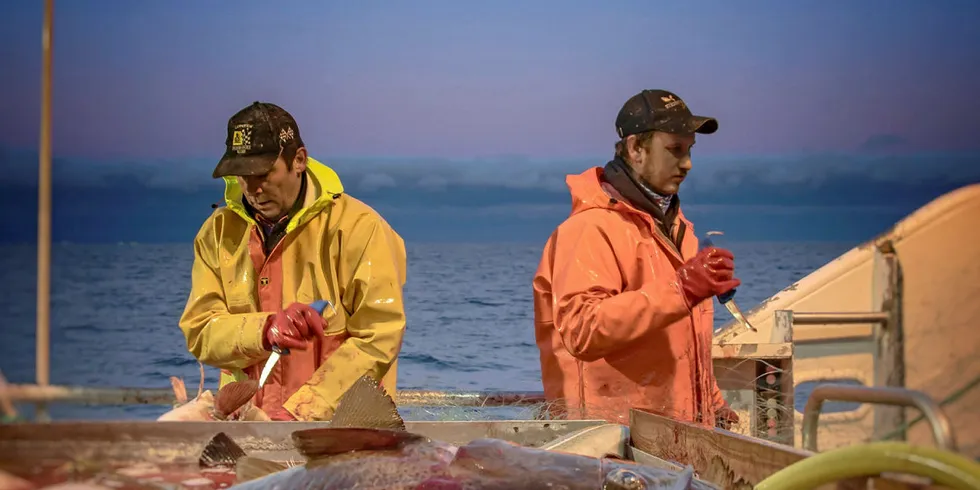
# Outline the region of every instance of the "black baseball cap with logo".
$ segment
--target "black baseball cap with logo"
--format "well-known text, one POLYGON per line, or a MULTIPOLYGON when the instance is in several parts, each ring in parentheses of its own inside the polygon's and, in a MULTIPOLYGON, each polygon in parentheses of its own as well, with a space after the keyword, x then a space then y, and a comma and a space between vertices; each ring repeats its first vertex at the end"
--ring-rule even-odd
POLYGON ((693 115, 685 102, 675 94, 665 90, 656 89, 652 90, 646 89, 628 99, 619 112, 616 121, 616 131, 620 138, 650 131, 658 131, 670 133, 693 133, 710 134, 715 132, 718 128, 718 121, 711 117, 693 115))
POLYGON ((263 175, 272 169, 283 148, 291 144, 302 144, 298 127, 293 117, 285 110, 275 104, 256 102, 236 113, 228 121, 225 153, 213 171, 212 177, 263 175))

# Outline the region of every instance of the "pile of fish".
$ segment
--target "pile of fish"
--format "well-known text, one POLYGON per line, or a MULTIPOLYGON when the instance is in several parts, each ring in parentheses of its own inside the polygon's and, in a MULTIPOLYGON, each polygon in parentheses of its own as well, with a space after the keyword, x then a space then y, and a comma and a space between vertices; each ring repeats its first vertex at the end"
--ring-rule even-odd
POLYGON ((170 380, 178 405, 172 410, 160 416, 157 421, 209 421, 224 420, 267 421, 271 420, 269 416, 251 402, 258 388, 257 382, 253 380, 237 381, 228 384, 221 388, 216 398, 209 390, 204 390, 204 369, 200 362, 201 378, 197 395, 194 399, 188 400, 186 388, 182 379, 172 376, 170 380))
MULTIPOLYGON (((717 488, 695 478, 691 467, 678 472, 645 466, 630 461, 608 457, 597 457, 558 450, 573 445, 559 445, 549 449, 532 448, 497 439, 479 439, 461 446, 435 440, 407 431, 394 402, 376 379, 364 375, 341 399, 334 417, 327 427, 294 431, 291 436, 294 448, 306 461, 270 461, 251 456, 223 432, 215 435, 205 447, 198 462, 203 471, 222 469, 234 473, 234 489, 359 489, 422 490, 506 489, 629 490, 713 489, 717 488)), ((241 397, 256 385, 244 382, 233 389, 237 395, 223 395, 225 386, 214 399, 200 389, 198 396, 176 408, 159 420, 226 420, 254 416, 241 397)), ((111 490, 110 486, 93 484, 66 483, 43 488, 50 490, 111 490)), ((0 489, 35 490, 28 482, 4 481, 0 474, 0 489)), ((143 481, 144 485, 125 485, 132 488, 165 488, 143 481)))

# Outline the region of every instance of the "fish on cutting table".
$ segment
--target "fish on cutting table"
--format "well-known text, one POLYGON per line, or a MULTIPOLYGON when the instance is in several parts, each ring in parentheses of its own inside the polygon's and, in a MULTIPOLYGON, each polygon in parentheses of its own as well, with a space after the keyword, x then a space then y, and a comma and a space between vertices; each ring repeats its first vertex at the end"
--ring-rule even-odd
POLYGON ((564 488, 570 490, 714 489, 711 485, 694 478, 691 468, 678 472, 644 466, 628 461, 591 457, 572 453, 525 447, 498 439, 479 439, 461 446, 433 440, 407 431, 394 403, 375 379, 365 375, 341 399, 334 417, 328 427, 295 431, 292 435, 293 444, 306 461, 298 464, 285 464, 242 455, 246 453, 222 432, 206 449, 201 465, 235 464, 238 482, 233 488, 244 490, 270 488, 285 489, 316 488, 325 490, 346 488, 409 489, 501 489, 564 488))
POLYGON ((2 470, 0 470, 0 490, 32 490, 36 488, 34 484, 27 480, 2 470))
POLYGON ((49 485, 41 487, 29 481, 4 471, 0 469, 0 490, 113 490, 122 486, 132 489, 149 490, 163 490, 157 485, 149 484, 119 475, 105 474, 92 475, 84 481, 68 481, 49 485))
POLYGON ((213 395, 210 390, 204 390, 204 366, 199 363, 201 371, 201 379, 198 392, 195 398, 188 400, 186 388, 182 379, 175 377, 170 378, 178 406, 158 417, 157 421, 218 421, 225 420, 266 421, 270 420, 270 416, 250 402, 258 388, 257 382, 253 380, 236 381, 229 383, 218 390, 217 396, 213 395))

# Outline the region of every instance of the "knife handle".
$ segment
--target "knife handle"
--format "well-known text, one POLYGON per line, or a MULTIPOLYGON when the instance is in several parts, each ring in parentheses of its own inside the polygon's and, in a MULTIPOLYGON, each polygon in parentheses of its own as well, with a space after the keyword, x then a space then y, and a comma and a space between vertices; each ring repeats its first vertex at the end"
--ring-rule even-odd
MULTIPOLYGON (((322 315, 327 306, 332 306, 331 302, 327 300, 317 300, 310 304, 310 307, 317 311, 318 313, 322 315)), ((282 348, 277 345, 273 345, 272 350, 282 355, 286 355, 290 352, 288 348, 282 348)))
POLYGON ((310 304, 311 309, 312 308, 322 315, 327 306, 332 306, 331 302, 327 300, 317 300, 310 304))

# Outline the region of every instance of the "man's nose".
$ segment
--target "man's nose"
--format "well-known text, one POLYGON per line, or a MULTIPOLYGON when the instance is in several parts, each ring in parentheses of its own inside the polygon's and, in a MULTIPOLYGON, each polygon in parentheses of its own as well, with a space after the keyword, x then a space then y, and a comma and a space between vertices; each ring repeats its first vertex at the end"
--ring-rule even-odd
POLYGON ((684 157, 680 162, 680 168, 686 171, 690 171, 691 170, 693 165, 692 163, 692 159, 689 157, 684 157))

